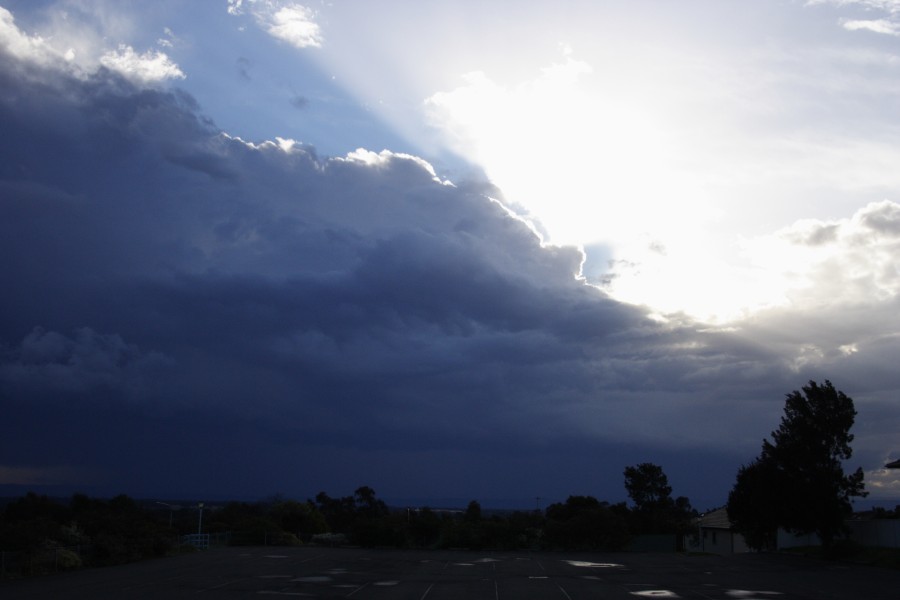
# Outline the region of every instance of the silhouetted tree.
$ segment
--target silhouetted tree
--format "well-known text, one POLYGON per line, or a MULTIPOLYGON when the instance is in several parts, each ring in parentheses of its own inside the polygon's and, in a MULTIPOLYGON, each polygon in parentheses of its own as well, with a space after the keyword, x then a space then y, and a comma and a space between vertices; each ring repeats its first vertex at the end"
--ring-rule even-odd
POLYGON ((324 517, 311 502, 303 503, 288 499, 279 498, 270 508, 270 514, 277 525, 284 531, 295 535, 299 538, 308 538, 315 534, 324 533, 328 530, 324 517))
POLYGON ((632 467, 627 467, 624 472, 626 490, 635 505, 629 516, 632 531, 639 534, 654 533, 687 533, 691 527, 691 519, 696 515, 687 497, 681 496, 673 500, 671 496, 672 489, 662 468, 652 463, 642 463, 632 467))
POLYGON ((632 467, 626 467, 624 473, 626 490, 638 511, 647 511, 667 507, 672 501, 670 496, 672 489, 668 484, 668 479, 661 467, 652 463, 642 463, 632 467))
POLYGON ((735 529, 741 533, 749 546, 758 550, 775 549, 777 530, 781 521, 780 509, 783 503, 773 500, 774 490, 783 489, 780 479, 784 476, 775 468, 773 461, 762 461, 758 459, 748 465, 742 466, 738 471, 736 483, 728 498, 727 513, 735 529))
POLYGON ((464 520, 471 523, 476 523, 480 521, 482 517, 482 511, 480 503, 475 500, 469 501, 469 503, 464 514, 464 520))
POLYGON ((827 549, 845 529, 844 519, 852 513, 852 498, 866 496, 862 468, 849 475, 844 474, 842 462, 852 456, 851 443, 855 437, 849 433, 857 414, 852 400, 826 380, 822 386, 812 381, 800 391, 787 393, 784 410, 779 428, 771 434, 772 442, 764 440, 761 454, 754 463, 739 470, 735 486, 729 496, 728 511, 731 519, 748 540, 758 543, 763 532, 775 525, 799 534, 816 533, 827 549))
POLYGON ((605 502, 601 502, 590 496, 570 496, 565 503, 554 503, 546 508, 545 544, 552 548, 590 549, 599 550, 618 550, 626 545, 629 537, 627 525, 624 519, 605 502))

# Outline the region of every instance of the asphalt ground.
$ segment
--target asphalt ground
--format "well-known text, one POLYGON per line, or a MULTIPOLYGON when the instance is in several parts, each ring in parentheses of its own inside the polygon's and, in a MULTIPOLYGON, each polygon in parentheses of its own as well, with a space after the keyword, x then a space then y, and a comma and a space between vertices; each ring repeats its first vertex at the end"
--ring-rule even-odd
POLYGON ((290 548, 218 548, 193 554, 112 567, 71 572, 33 579, 0 582, 0 600, 39 599, 259 598, 283 596, 301 598, 352 598, 356 600, 431 600, 462 599, 487 600, 555 600, 669 598, 717 600, 900 600, 900 571, 784 555, 748 554, 728 557, 669 554, 619 554, 378 550, 306 547, 290 548))

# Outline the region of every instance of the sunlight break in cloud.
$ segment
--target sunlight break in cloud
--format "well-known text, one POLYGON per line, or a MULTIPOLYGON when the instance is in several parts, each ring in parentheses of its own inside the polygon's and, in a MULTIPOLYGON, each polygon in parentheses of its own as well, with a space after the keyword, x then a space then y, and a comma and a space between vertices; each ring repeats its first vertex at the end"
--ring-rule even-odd
POLYGON ((655 309, 666 313, 689 309, 696 317, 731 315, 748 304, 769 305, 772 301, 764 287, 751 285, 743 273, 734 275, 708 245, 710 224, 717 214, 694 174, 678 167, 679 155, 691 149, 677 148, 660 116, 664 111, 651 95, 614 86, 605 73, 595 78, 591 64, 574 58, 570 49, 564 48, 565 59, 541 70, 536 78, 513 85, 501 85, 482 72, 467 73, 462 86, 432 95, 425 103, 432 122, 457 150, 484 167, 490 179, 502 189, 507 205, 536 226, 548 244, 581 246, 587 250, 584 274, 590 283, 601 284, 618 299, 644 305, 653 297, 655 309))
POLYGON ((867 471, 865 475, 866 489, 876 498, 895 498, 900 492, 900 472, 896 469, 890 469, 883 468, 867 471))
MULTIPOLYGON (((259 26, 265 30, 271 36, 286 42, 298 48, 321 47, 322 43, 321 27, 314 21, 315 11, 297 3, 272 0, 248 0, 247 5, 259 26)), ((229 0, 228 12, 233 15, 243 15, 245 5, 244 0, 229 0)))
POLYGON ((600 240, 624 242, 664 224, 670 224, 684 213, 670 202, 661 202, 674 174, 666 168, 669 148, 649 109, 595 91, 591 64, 573 58, 567 49, 565 59, 540 70, 537 78, 514 85, 501 85, 481 71, 464 75, 464 84, 450 91, 436 93, 425 101, 431 122, 448 136, 453 147, 485 167, 489 177, 503 190, 506 200, 536 222, 546 241, 553 244, 584 244, 600 240))

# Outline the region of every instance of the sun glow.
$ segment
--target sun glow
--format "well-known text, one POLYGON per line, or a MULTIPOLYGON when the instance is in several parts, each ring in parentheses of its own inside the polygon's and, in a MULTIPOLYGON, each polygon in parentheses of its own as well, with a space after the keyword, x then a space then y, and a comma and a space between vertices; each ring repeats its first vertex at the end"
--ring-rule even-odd
POLYGON ((710 233, 719 214, 706 194, 703 177, 694 170, 681 168, 690 151, 665 123, 666 108, 642 94, 632 96, 595 73, 590 65, 566 53, 564 60, 540 71, 538 78, 513 86, 501 86, 483 72, 468 73, 460 87, 433 95, 426 101, 432 122, 449 136, 455 148, 478 162, 503 192, 508 206, 532 222, 548 244, 577 245, 585 250, 584 278, 623 301, 649 305, 662 314, 683 311, 708 321, 736 318, 749 306, 766 306, 782 301, 770 285, 759 286, 761 273, 748 267, 737 274, 709 244, 716 240, 710 233))
POLYGON ((512 87, 500 86, 482 71, 465 74, 463 85, 452 91, 435 94, 427 102, 433 122, 451 136, 455 148, 484 166, 490 178, 503 190, 506 201, 536 221, 550 244, 586 244, 618 238, 626 240, 642 230, 652 230, 655 224, 670 222, 676 212, 660 204, 650 214, 646 210, 647 198, 661 197, 668 184, 663 176, 648 177, 648 171, 657 170, 666 160, 666 145, 650 113, 611 98, 600 97, 589 85, 593 71, 588 64, 568 56, 565 61, 543 69, 537 79, 512 87))
MULTIPOLYGON (((859 210, 859 201, 881 200, 872 190, 893 190, 899 179, 889 167, 897 152, 880 138, 865 141, 844 132, 824 134, 804 102, 798 102, 794 82, 808 77, 782 49, 723 45, 710 54, 703 37, 674 34, 669 20, 641 21, 641 35, 622 34, 615 10, 590 12, 576 22, 561 12, 558 20, 526 11, 512 19, 485 11, 481 28, 453 19, 459 10, 425 20, 414 14, 391 24, 394 44, 375 44, 369 22, 380 18, 374 8, 364 19, 354 13, 352 29, 327 31, 332 44, 354 49, 354 53, 316 53, 329 61, 325 66, 412 146, 409 152, 442 162, 450 148, 455 156, 438 169, 453 181, 462 172, 457 159, 479 166, 502 192, 499 201, 516 216, 529 223, 546 244, 579 246, 584 252, 582 278, 618 300, 645 306, 662 318, 691 317, 719 325, 774 307, 805 307, 821 298, 843 298, 864 281, 857 277, 853 286, 838 286, 834 267, 876 272, 878 265, 861 255, 854 263, 822 255, 854 248, 849 241, 817 248, 785 237, 781 232, 806 218, 846 219, 859 210), (390 65, 395 77, 387 81, 371 64, 390 65), (425 119, 409 118, 423 106, 425 119), (359 61, 362 46, 370 60, 359 61)), ((897 293, 890 285, 878 293, 897 293)))

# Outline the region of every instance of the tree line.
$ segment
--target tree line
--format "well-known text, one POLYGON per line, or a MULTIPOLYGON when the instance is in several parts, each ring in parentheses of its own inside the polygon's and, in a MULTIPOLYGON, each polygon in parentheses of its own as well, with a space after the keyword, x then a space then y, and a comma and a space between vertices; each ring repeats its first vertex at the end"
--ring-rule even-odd
POLYGON ((67 501, 31 493, 8 503, 0 513, 0 551, 17 554, 24 573, 90 566, 102 566, 160 556, 179 550, 181 535, 196 533, 220 534, 232 545, 292 545, 311 543, 415 548, 623 550, 634 536, 646 534, 680 534, 689 532, 696 514, 686 497, 673 498, 663 468, 649 462, 625 468, 623 481, 633 504, 613 504, 588 496, 572 496, 541 511, 483 511, 479 502, 473 499, 464 510, 442 510, 428 507, 406 508, 389 507, 370 486, 361 486, 351 496, 333 497, 323 492, 303 502, 278 495, 261 502, 230 502, 218 507, 205 507, 201 522, 197 506, 174 507, 166 503, 147 501, 142 504, 123 494, 107 501, 76 494, 67 501))
MULTIPOLYGON (((698 515, 685 496, 675 498, 662 467, 648 462, 624 468, 624 485, 632 504, 605 502, 591 496, 570 496, 566 501, 549 505, 544 511, 485 512, 475 499, 462 511, 443 511, 427 507, 391 509, 369 486, 362 486, 349 496, 333 498, 323 491, 305 502, 277 496, 262 502, 232 502, 206 511, 204 533, 230 533, 230 544, 282 544, 319 543, 418 548, 623 550, 637 536, 650 534, 693 535, 698 515)), ((853 400, 826 380, 787 394, 782 420, 755 460, 740 467, 726 507, 733 526, 754 549, 774 548, 777 529, 817 534, 827 549, 846 532, 845 520, 852 514, 852 499, 866 496, 861 468, 845 475, 842 462, 852 457, 850 430, 856 415, 853 400)), ((39 573, 51 555, 55 568, 73 568, 85 565, 105 565, 164 555, 178 548, 179 535, 198 532, 197 506, 176 510, 160 502, 141 505, 124 494, 104 501, 76 493, 67 503, 31 493, 7 504, 0 515, 0 550, 26 556, 31 569, 39 573), (74 552, 72 548, 89 548, 89 552, 74 552)))

